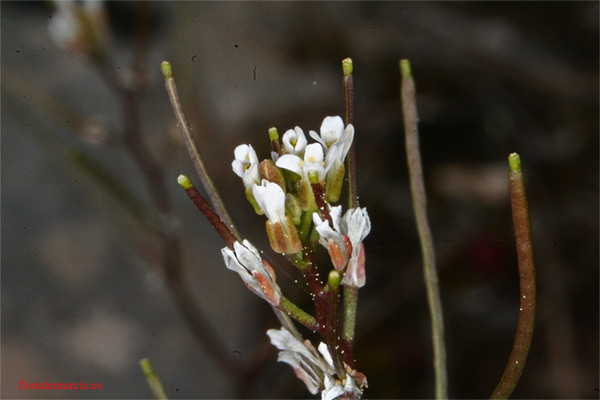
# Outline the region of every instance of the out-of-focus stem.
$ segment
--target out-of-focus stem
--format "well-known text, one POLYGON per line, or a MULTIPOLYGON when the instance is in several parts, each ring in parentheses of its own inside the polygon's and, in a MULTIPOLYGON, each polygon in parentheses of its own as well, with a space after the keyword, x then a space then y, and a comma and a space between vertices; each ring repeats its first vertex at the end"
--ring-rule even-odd
POLYGON ((530 347, 534 328, 536 299, 535 266, 528 205, 521 168, 520 159, 518 153, 511 153, 508 158, 510 170, 509 175, 509 185, 517 254, 520 283, 520 305, 519 318, 513 346, 507 365, 499 383, 491 396, 492 399, 507 399, 513 391, 523 371, 530 347))
MULTIPOLYGON (((354 110, 354 96, 353 73, 353 63, 351 58, 347 58, 342 61, 343 77, 345 104, 346 125, 353 124, 354 110)), ((355 161, 355 145, 353 140, 347 158, 348 190, 348 208, 354 208, 358 207, 357 181, 355 161)))
MULTIPOLYGON (((340 344, 342 356, 343 360, 354 369, 355 365, 353 351, 355 340, 355 322, 358 292, 358 288, 344 286, 344 296, 342 322, 342 334, 340 344)), ((354 95, 353 72, 353 62, 351 58, 345 58, 342 63, 344 90, 346 125, 354 123, 354 95)), ((357 189, 357 181, 355 151, 355 140, 353 140, 348 154, 346 163, 348 176, 348 208, 357 208, 359 205, 357 189)))
POLYGON ((165 79, 165 84, 174 113, 187 150, 196 170, 216 212, 219 216, 228 226, 237 240, 241 241, 241 237, 237 230, 222 201, 203 163, 194 138, 192 134, 192 130, 183 111, 178 95, 170 63, 165 61, 160 65, 165 79))
POLYGON ((149 386, 156 400, 164 400, 168 399, 165 391, 159 377, 156 374, 149 359, 145 358, 139 361, 140 366, 147 380, 149 386))
POLYGON ((432 236, 427 217, 426 208, 426 196, 423 178, 423 174, 419 149, 418 126, 418 120, 416 104, 415 85, 408 60, 401 60, 399 65, 402 78, 401 87, 402 108, 404 119, 407 157, 413 205, 423 260, 425 282, 430 314, 432 322, 432 336, 434 359, 435 383, 435 393, 437 399, 447 398, 447 386, 446 353, 444 339, 444 326, 439 286, 435 262, 435 256, 432 236))

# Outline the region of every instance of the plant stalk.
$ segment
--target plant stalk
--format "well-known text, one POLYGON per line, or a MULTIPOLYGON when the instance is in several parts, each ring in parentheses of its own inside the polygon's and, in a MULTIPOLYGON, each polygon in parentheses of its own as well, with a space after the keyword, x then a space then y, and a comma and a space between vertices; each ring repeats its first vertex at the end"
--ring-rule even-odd
POLYGON ((512 393, 522 374, 529 351, 534 330, 536 299, 535 266, 528 205, 521 168, 519 154, 512 153, 508 156, 510 169, 509 176, 509 185, 517 254, 520 283, 520 299, 519 318, 512 351, 501 379, 491 396, 492 399, 508 399, 512 393))
POLYGON ((432 236, 427 217, 426 206, 426 197, 419 146, 415 83, 411 71, 409 60, 401 60, 399 65, 402 78, 401 87, 402 108, 404 120, 407 157, 413 205, 423 258, 424 276, 432 327, 432 336, 434 360, 435 382, 435 394, 437 399, 444 399, 448 397, 447 390, 446 351, 445 349, 443 317, 438 279, 435 262, 435 255, 432 236))

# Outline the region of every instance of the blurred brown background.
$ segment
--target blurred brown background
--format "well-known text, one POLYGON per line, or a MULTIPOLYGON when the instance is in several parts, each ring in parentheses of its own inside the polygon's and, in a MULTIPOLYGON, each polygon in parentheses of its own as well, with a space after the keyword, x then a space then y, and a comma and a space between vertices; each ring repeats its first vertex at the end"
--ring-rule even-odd
MULTIPOLYGON (((83 55, 60 50, 47 34, 54 10, 47 2, 2 2, 2 398, 145 398, 151 395, 136 362, 150 356, 170 398, 305 397, 309 394, 287 365, 279 365, 264 330, 278 326, 267 305, 247 291, 236 276, 224 268, 219 249, 224 245, 174 182, 183 171, 197 181, 190 162, 180 145, 159 68, 165 58, 172 62, 184 108, 192 122, 206 164, 239 228, 255 245, 268 249, 262 221, 245 201, 242 184, 229 168, 235 145, 250 142, 264 159, 268 154, 267 128, 275 126, 282 132, 297 125, 317 131, 324 116, 344 114, 340 60, 352 56, 355 67, 355 118, 360 201, 369 211, 374 228, 366 240, 368 281, 359 298, 357 360, 369 380, 368 398, 430 398, 434 394, 429 320, 408 186, 399 98, 398 59, 410 58, 417 84, 421 142, 431 222, 438 255, 447 337, 450 396, 457 398, 487 398, 500 377, 512 345, 518 310, 518 280, 507 185, 507 154, 520 152, 530 202, 539 291, 537 318, 532 350, 514 398, 598 398, 598 2, 480 2, 474 3, 322 2, 108 2, 107 7, 112 35, 109 49, 118 74, 131 79, 136 20, 141 14, 148 26, 145 66, 149 83, 139 102, 144 137, 166 170, 169 191, 182 231, 186 282, 231 356, 243 364, 264 353, 264 366, 241 390, 218 368, 184 323, 154 263, 155 251, 136 222, 68 159, 73 148, 83 152, 129 184, 144 200, 151 199, 139 170, 122 149, 123 123, 118 100, 83 55), (102 382, 102 391, 19 391, 18 381, 102 382)), ((279 282, 291 298, 308 308, 306 296, 283 261, 275 257, 279 282)))

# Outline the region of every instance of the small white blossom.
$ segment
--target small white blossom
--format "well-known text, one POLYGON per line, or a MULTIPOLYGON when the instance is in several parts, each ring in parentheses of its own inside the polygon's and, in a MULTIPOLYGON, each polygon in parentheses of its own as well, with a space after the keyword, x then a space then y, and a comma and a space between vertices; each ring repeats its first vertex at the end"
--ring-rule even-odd
POLYGON ((255 151, 251 145, 242 144, 236 147, 234 151, 235 158, 232 164, 232 169, 243 181, 245 188, 251 189, 254 184, 260 184, 261 179, 259 169, 259 162, 255 151))
MULTIPOLYGON (((298 378, 304 382, 311 394, 316 394, 321 387, 323 387, 321 394, 322 400, 332 400, 338 398, 344 394, 351 393, 357 398, 362 397, 362 391, 356 384, 353 378, 346 372, 344 379, 341 381, 335 378, 334 365, 328 348, 326 344, 321 342, 318 347, 318 352, 311 344, 308 340, 302 342, 288 331, 283 328, 279 330, 271 329, 266 332, 270 338, 272 344, 280 350, 278 360, 286 363, 292 366, 298 378)), ((352 370, 346 367, 348 371, 352 372, 352 370)))
POLYGON ((285 153, 301 156, 305 149, 307 145, 307 140, 303 131, 300 127, 296 127, 292 130, 290 129, 284 133, 282 140, 285 152, 285 153))
POLYGON ((261 185, 252 185, 252 192, 257 203, 272 224, 278 223, 286 224, 285 207, 285 194, 282 188, 277 184, 263 179, 261 185))
POLYGON ((326 171, 324 167, 324 155, 322 146, 316 143, 306 146, 303 159, 296 155, 292 154, 286 154, 282 156, 277 160, 276 165, 279 167, 293 172, 308 180, 309 174, 316 173, 320 181, 325 179, 326 171))
POLYGON ((364 246, 362 242, 371 230, 371 223, 366 208, 355 208, 347 211, 343 219, 341 228, 348 236, 352 245, 352 254, 349 261, 347 269, 342 280, 343 284, 356 287, 363 287, 366 281, 365 270, 365 261, 364 246))
POLYGON ((67 50, 83 51, 88 50, 91 45, 89 34, 90 30, 98 42, 106 41, 107 31, 107 26, 105 18, 105 6, 104 2, 95 0, 86 0, 79 2, 69 0, 53 1, 57 8, 57 12, 53 16, 49 23, 49 34, 52 40, 59 46, 67 50))
POLYGON ((235 241, 233 250, 225 246, 221 251, 227 268, 238 273, 247 287, 254 293, 274 306, 278 306, 281 298, 281 291, 275 280, 276 278, 274 271, 268 264, 264 263, 257 249, 246 239, 242 243, 235 241))
POLYGON ((330 207, 330 213, 335 229, 331 228, 328 220, 322 220, 318 212, 313 212, 313 223, 315 224, 315 228, 319 234, 319 243, 328 250, 333 264, 337 270, 341 270, 346 266, 348 259, 348 252, 346 244, 340 232, 339 223, 339 214, 342 206, 338 206, 334 207, 330 207))
POLYGON ((318 142, 321 143, 326 151, 331 145, 340 140, 344 132, 344 124, 342 118, 339 116, 329 116, 324 118, 320 128, 320 135, 313 131, 309 131, 309 135, 318 142))
POLYGON ((313 213, 313 219, 316 229, 319 234, 319 243, 328 250, 336 269, 341 270, 345 264, 340 267, 341 263, 337 261, 335 250, 330 246, 330 240, 338 247, 348 264, 342 283, 346 285, 357 287, 362 287, 366 282, 365 270, 364 269, 365 258, 363 241, 370 231, 371 225, 369 217, 366 208, 359 208, 349 209, 341 218, 341 206, 337 206, 333 207, 329 206, 329 211, 333 224, 333 228, 329 226, 329 221, 323 221, 318 213, 313 213), (352 247, 352 254, 346 254, 346 246, 343 238, 346 235, 352 247))
POLYGON ((272 344, 280 350, 278 357, 278 361, 284 362, 292 366, 297 377, 304 382, 311 394, 317 393, 323 381, 325 372, 328 371, 328 366, 308 340, 302 342, 288 331, 283 328, 279 330, 271 329, 266 332, 270 338, 272 344))

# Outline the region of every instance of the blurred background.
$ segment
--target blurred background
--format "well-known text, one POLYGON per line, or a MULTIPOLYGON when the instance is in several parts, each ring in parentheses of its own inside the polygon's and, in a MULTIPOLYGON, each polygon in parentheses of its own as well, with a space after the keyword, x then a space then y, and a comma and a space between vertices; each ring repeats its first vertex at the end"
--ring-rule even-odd
MULTIPOLYGON (((137 361, 149 356, 170 398, 301 398, 309 394, 288 365, 279 365, 265 329, 280 327, 267 305, 244 288, 239 278, 224 267, 219 250, 224 244, 175 182, 180 172, 199 182, 179 138, 160 72, 161 61, 171 61, 182 102, 208 168, 242 234, 267 251, 264 219, 254 214, 230 165, 236 144, 251 143, 263 159, 269 156, 267 128, 317 130, 325 115, 344 115, 341 60, 350 56, 354 61, 356 142, 360 203, 368 209, 374 227, 366 240, 367 282, 359 297, 356 353, 359 369, 369 377, 368 398, 431 398, 434 394, 430 326, 408 184, 399 96, 398 59, 409 58, 416 79, 422 153, 432 229, 436 246, 446 329, 450 397, 487 398, 499 380, 511 350, 518 314, 519 289, 507 181, 507 155, 516 150, 521 156, 530 204, 538 283, 538 312, 530 357, 513 398, 598 398, 598 169, 598 2, 302 2, 109 2, 88 9, 110 61, 89 52, 51 2, 1 2, 2 118, 2 398, 147 398, 151 395, 137 361), (221 344, 205 346, 189 326, 166 279, 162 254, 181 255, 179 280, 221 344), (20 391, 19 381, 102 383, 100 391, 20 391), (137 132, 160 167, 150 183, 132 154, 131 131, 137 132), (156 224, 174 235, 176 244, 165 250, 165 239, 151 231, 156 224), (154 207, 166 198, 170 206, 160 219, 154 207), (245 375, 237 374, 227 365, 244 366, 245 375), (115 76, 130 92, 114 87, 115 76), (214 360, 215 349, 222 351, 221 362, 214 360)), ((284 260, 271 255, 283 292, 307 309, 310 303, 301 282, 284 260)))

